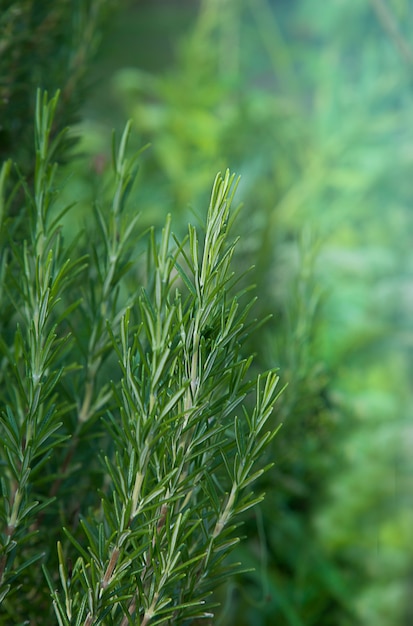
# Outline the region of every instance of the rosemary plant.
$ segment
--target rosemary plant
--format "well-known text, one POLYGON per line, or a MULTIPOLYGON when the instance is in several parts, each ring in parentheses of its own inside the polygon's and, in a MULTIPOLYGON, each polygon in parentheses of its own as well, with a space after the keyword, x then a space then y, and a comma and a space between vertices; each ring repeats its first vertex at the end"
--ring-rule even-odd
POLYGON ((1 253, 0 268, 2 306, 1 353, 1 387, 0 624, 32 623, 57 623, 62 626, 186 624, 213 618, 211 593, 222 580, 240 568, 227 558, 238 541, 242 513, 263 499, 252 491, 254 482, 266 469, 258 461, 276 432, 267 425, 277 396, 277 375, 274 371, 255 377, 249 372, 253 357, 245 352, 245 341, 255 327, 249 313, 253 302, 230 267, 236 243, 228 238, 235 214, 230 211, 237 181, 228 172, 215 178, 204 232, 190 226, 183 242, 172 236, 170 216, 159 238, 150 231, 146 278, 141 258, 137 253, 136 217, 131 218, 126 202, 136 169, 136 159, 126 157, 130 125, 126 128, 118 148, 113 144, 115 183, 112 205, 94 210, 98 227, 66 246, 54 204, 56 168, 49 139, 58 98, 38 94, 36 114, 36 164, 33 190, 22 181, 26 198, 19 223, 6 217, 13 193, 5 193, 10 163, 4 164, 0 181, 1 253))
MULTIPOLYGON (((60 85, 62 91, 61 104, 57 113, 52 134, 60 127, 75 123, 78 119, 78 113, 90 83, 90 68, 109 17, 115 9, 115 3, 110 0, 75 0, 69 3, 64 0, 33 2, 29 0, 0 0, 0 35, 1 45, 0 70, 0 161, 11 156, 19 161, 19 168, 30 180, 33 174, 32 135, 34 127, 34 102, 33 93, 38 85, 53 91, 60 85)), ((66 136, 66 142, 60 143, 59 160, 64 158, 74 138, 66 136)))

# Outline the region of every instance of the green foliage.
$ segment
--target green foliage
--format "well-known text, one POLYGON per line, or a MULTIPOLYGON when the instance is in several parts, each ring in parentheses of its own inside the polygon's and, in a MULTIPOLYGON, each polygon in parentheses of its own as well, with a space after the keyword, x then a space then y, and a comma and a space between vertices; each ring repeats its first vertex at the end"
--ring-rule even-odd
MULTIPOLYGON (((271 624, 276 620, 289 624, 403 623, 409 561, 406 548, 409 513, 401 494, 408 470, 400 439, 405 438, 410 398, 407 369, 411 333, 406 311, 410 304, 410 242, 411 100, 408 1, 349 3, 334 1, 317 13, 312 2, 278 3, 274 9, 266 0, 237 0, 220 3, 204 0, 188 33, 172 41, 173 62, 163 48, 157 61, 143 54, 148 44, 137 45, 136 64, 120 69, 114 77, 112 100, 117 97, 122 113, 134 119, 142 140, 152 144, 143 161, 144 178, 138 192, 147 209, 147 219, 163 220, 164 212, 191 201, 196 211, 201 206, 206 183, 216 165, 231 163, 243 174, 239 194, 252 209, 240 225, 244 246, 236 261, 240 268, 255 263, 262 313, 274 313, 273 322, 254 338, 254 346, 265 346, 269 362, 277 362, 288 386, 279 403, 279 415, 286 424, 274 443, 275 468, 263 478, 268 496, 258 517, 247 520, 249 542, 241 554, 257 571, 240 579, 236 590, 229 589, 225 624, 271 624)), ((168 33, 158 19, 157 8, 146 7, 140 41, 149 25, 158 48, 168 33)), ((92 143, 90 128, 85 122, 85 146, 92 143)))
MULTIPOLYGON (((185 234, 187 202, 201 213, 210 179, 229 164, 243 174, 237 192, 248 208, 236 225, 242 244, 226 248, 240 280, 233 293, 247 285, 243 270, 254 263, 259 298, 254 310, 261 318, 272 312, 272 321, 245 338, 242 358, 256 352, 250 375, 276 363, 287 388, 277 402, 277 420, 285 424, 267 453, 276 464, 258 480, 256 490, 268 492, 264 503, 243 515, 245 542, 232 546, 235 558, 252 570, 223 582, 215 597, 224 604, 218 624, 383 625, 408 623, 407 611, 411 506, 407 496, 411 474, 410 455, 411 329, 406 312, 411 309, 411 88, 410 13, 408 0, 373 0, 354 4, 333 0, 315 12, 312 0, 275 4, 265 0, 203 0, 191 24, 184 3, 154 2, 128 9, 115 39, 107 41, 103 86, 94 88, 80 132, 85 158, 56 173, 55 184, 68 180, 55 208, 80 199, 78 205, 60 219, 65 237, 73 240, 73 253, 58 239, 68 258, 91 257, 74 281, 67 271, 62 291, 57 290, 39 347, 50 341, 51 371, 61 374, 44 403, 59 412, 62 424, 55 433, 58 455, 49 451, 26 495, 37 502, 39 522, 20 553, 9 541, 15 578, 8 581, 36 591, 36 599, 18 619, 43 624, 51 601, 37 564, 21 569, 39 550, 46 552, 50 584, 61 616, 73 605, 83 617, 90 609, 80 590, 94 577, 109 577, 102 597, 120 593, 111 577, 112 565, 127 585, 126 571, 120 569, 134 553, 104 521, 104 511, 114 506, 121 520, 131 479, 122 482, 116 473, 115 445, 133 469, 129 424, 134 403, 142 402, 152 427, 158 427, 150 408, 149 374, 155 372, 162 391, 153 401, 159 408, 176 396, 166 391, 165 367, 174 366, 178 347, 172 340, 164 365, 152 340, 158 324, 168 333, 179 326, 175 314, 182 307, 182 324, 189 321, 185 305, 198 300, 192 228, 185 243, 171 238, 169 220, 162 239, 151 234, 147 271, 144 267, 142 234, 150 224, 164 225, 166 212, 172 212, 175 231, 185 234), (126 116, 134 119, 138 145, 152 143, 141 159, 142 173, 137 193, 132 186, 137 164, 110 156, 109 133, 126 116), (122 416, 118 408, 132 393, 127 380, 137 371, 146 374, 122 416), (175 264, 170 274, 161 248, 166 241, 175 264), (174 288, 154 279, 165 271, 174 288), (57 319, 56 340, 48 338, 57 319), (108 547, 109 560, 96 555, 108 547), (72 578, 80 596, 72 596, 72 578), (110 82, 111 70, 123 66, 110 82), (61 536, 64 526, 73 542, 61 536), (136 205, 143 211, 136 224, 136 205), (108 165, 117 162, 115 177, 108 165)), ((12 205, 23 204, 21 188, 0 194, 0 316, 3 356, 0 365, 2 405, 19 406, 14 413, 23 416, 28 383, 22 373, 23 343, 31 338, 18 307, 23 286, 20 268, 33 252, 33 218, 10 219, 12 205), (10 401, 16 378, 10 358, 17 354, 23 389, 10 401), (13 249, 9 241, 26 242, 27 253, 13 249)), ((226 326, 218 317, 200 332, 201 365, 213 365, 208 355, 226 326)), ((164 513, 146 501, 155 547, 149 542, 150 567, 157 569, 157 525, 164 513)), ((149 495, 159 473, 163 490, 170 466, 163 460, 147 460, 149 495)), ((231 492, 231 466, 223 460, 214 483, 231 492)), ((21 133, 6 154, 26 145, 26 164, 32 165, 30 133, 21 133)), ((164 547, 170 535, 182 539, 181 526, 161 526, 159 540, 164 547)), ((164 451, 174 445, 170 430, 158 430, 164 451)), ((2 169, 0 188, 10 179, 10 162, 2 169)), ((2 604, 18 611, 17 593, 2 604)), ((101 600, 96 589, 91 593, 92 613, 101 600)), ((235 427, 222 433, 236 446, 235 427)), ((133 608, 133 600, 125 588, 124 609, 133 608)), ((187 484, 175 491, 177 510, 187 484)), ((232 294, 222 306, 231 319, 232 294)), ((244 294, 234 321, 242 319, 244 294)), ((198 527, 187 535, 190 546, 198 527)), ((248 416, 253 409, 247 396, 248 416)))
MULTIPOLYGON (((7 214, 7 195, 2 188, 2 268, 2 292, 4 299, 1 347, 1 466, 0 623, 51 623, 50 599, 39 570, 42 563, 58 625, 176 624, 212 617, 210 593, 230 574, 240 569, 226 559, 239 540, 240 516, 263 499, 252 488, 267 468, 258 462, 277 431, 267 426, 276 399, 278 375, 273 371, 255 377, 245 342, 256 326, 250 319, 251 300, 231 267, 236 244, 229 239, 234 216, 230 210, 236 187, 233 175, 216 176, 203 235, 191 225, 183 242, 171 236, 171 219, 167 220, 159 240, 151 230, 146 273, 135 248, 137 216, 131 217, 126 204, 136 172, 136 158, 126 156, 131 125, 127 125, 118 147, 113 143, 114 192, 111 205, 95 209, 96 228, 66 246, 54 205, 56 165, 50 139, 58 98, 38 93, 36 112, 36 160, 33 188, 22 179, 25 196, 21 214, 25 219, 25 239, 7 214), (135 278, 145 274, 140 285, 135 278)), ((11 165, 4 164, 1 179, 3 186, 11 165)))
MULTIPOLYGON (((32 138, 34 130, 34 111, 33 94, 38 86, 54 92, 59 86, 62 90, 61 103, 52 133, 53 134, 76 120, 88 80, 88 69, 97 47, 100 30, 106 14, 112 5, 111 0, 77 0, 70 2, 63 0, 35 2, 28 0, 1 0, 0 7, 0 160, 12 157, 26 174, 33 174, 32 151, 32 138)), ((71 142, 67 141, 59 146, 63 154, 71 142)))

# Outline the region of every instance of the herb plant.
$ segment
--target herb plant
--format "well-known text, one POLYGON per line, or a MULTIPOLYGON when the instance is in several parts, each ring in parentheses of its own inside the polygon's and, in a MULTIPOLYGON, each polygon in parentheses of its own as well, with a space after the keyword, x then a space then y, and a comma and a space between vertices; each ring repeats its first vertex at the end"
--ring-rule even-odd
POLYGON ((0 624, 57 623, 64 626, 186 624, 213 617, 211 593, 229 574, 240 569, 226 558, 239 540, 239 527, 243 513, 263 498, 252 491, 254 481, 267 469, 257 462, 276 433, 266 425, 278 393, 276 371, 256 376, 251 374, 252 357, 244 347, 256 323, 251 321, 252 298, 230 266, 236 243, 228 238, 236 213, 230 211, 236 187, 234 175, 216 176, 203 233, 191 225, 183 242, 172 236, 170 216, 159 238, 150 230, 146 268, 138 244, 137 221, 126 202, 136 173, 136 158, 126 156, 131 125, 127 125, 118 147, 113 143, 114 190, 111 206, 95 207, 96 227, 66 243, 60 225, 64 211, 56 211, 56 164, 52 161, 56 144, 49 141, 58 100, 38 93, 36 111, 36 157, 33 189, 22 179, 25 198, 17 218, 7 216, 15 191, 6 184, 12 166, 6 161, 0 178, 1 260, 1 378, 0 624))
MULTIPOLYGON (((97 50, 104 26, 109 16, 113 14, 115 6, 112 0, 75 0, 69 3, 64 0, 45 0, 39 3, 28 0, 0 0, 0 157, 1 161, 11 156, 18 161, 20 169, 31 179, 33 172, 32 139, 34 116, 34 93, 38 86, 53 91, 60 85, 62 91, 60 108, 56 113, 52 134, 67 124, 73 124, 79 117, 79 110, 90 82, 90 66, 97 50)), ((59 159, 63 157, 73 140, 72 136, 68 146, 61 143, 59 159)))

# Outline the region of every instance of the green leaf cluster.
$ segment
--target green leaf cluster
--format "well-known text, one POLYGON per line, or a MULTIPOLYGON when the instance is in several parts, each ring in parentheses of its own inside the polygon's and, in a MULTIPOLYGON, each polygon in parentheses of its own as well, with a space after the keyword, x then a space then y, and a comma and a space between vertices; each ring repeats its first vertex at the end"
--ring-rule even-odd
MULTIPOLYGON (((1 0, 0 6, 0 161, 12 156, 18 163, 24 174, 31 177, 33 173, 32 150, 32 137, 34 130, 34 106, 33 95, 37 87, 52 91, 61 88, 61 105, 55 119, 55 126, 51 130, 52 134, 76 121, 89 81, 88 71, 98 45, 102 27, 114 5, 111 0, 77 0, 70 2, 63 0, 36 2, 29 0, 1 0)), ((67 136, 65 142, 60 142, 61 158, 74 141, 67 136)))
MULTIPOLYGON (((60 226, 61 215, 54 212, 56 162, 50 139, 58 98, 38 92, 36 112, 36 162, 33 188, 22 179, 25 196, 19 228, 7 213, 7 189, 2 189, 3 206, 2 291, 9 318, 2 316, 1 363, 1 465, 0 624, 28 619, 35 625, 48 615, 52 604, 58 625, 126 624, 175 624, 212 616, 212 592, 221 581, 240 568, 226 559, 238 541, 241 515, 262 500, 262 492, 254 493, 253 485, 266 469, 259 461, 277 431, 268 425, 278 393, 276 371, 256 376, 245 343, 257 323, 251 321, 249 289, 240 287, 240 276, 231 270, 236 241, 229 240, 235 213, 230 212, 237 181, 228 173, 215 179, 203 234, 191 226, 182 242, 172 235, 169 217, 159 239, 154 230, 150 231, 146 268, 142 272, 142 257, 136 256, 137 216, 131 216, 126 203, 136 172, 136 157, 126 156, 131 125, 127 125, 118 147, 113 140, 113 198, 109 207, 95 207, 96 229, 65 245, 60 226), (41 560, 52 600, 39 581, 41 560), (129 280, 140 271, 141 282, 129 280)), ((4 164, 2 183, 11 166, 4 164)))

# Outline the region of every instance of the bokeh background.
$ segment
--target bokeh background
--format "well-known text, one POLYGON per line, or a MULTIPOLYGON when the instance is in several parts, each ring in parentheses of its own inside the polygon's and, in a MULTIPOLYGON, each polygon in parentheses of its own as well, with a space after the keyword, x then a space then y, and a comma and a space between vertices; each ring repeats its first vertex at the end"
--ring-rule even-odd
MULTIPOLYGON (((0 126, 0 152, 14 151, 24 162, 27 136, 18 126, 37 85, 62 89, 75 157, 61 170, 62 202, 77 202, 64 224, 66 237, 71 238, 90 217, 92 202, 103 202, 109 189, 112 131, 121 132, 127 119, 133 120, 133 148, 142 151, 138 181, 130 196, 131 212, 139 212, 142 231, 152 224, 159 229, 170 212, 176 234, 185 233, 188 222, 202 223, 215 173, 229 168, 241 176, 237 198, 243 204, 235 228, 240 237, 235 270, 243 271, 254 265, 247 278, 256 284, 256 315, 271 318, 250 341, 258 369, 279 366, 282 383, 287 385, 273 417, 273 425, 284 424, 270 449, 273 467, 259 486, 268 494, 259 509, 244 519, 244 541, 232 556, 250 570, 229 581, 217 592, 217 625, 258 626, 407 626, 412 623, 413 554, 412 445, 411 407, 413 274, 411 243, 413 231, 413 6, 410 0, 271 0, 80 1, 43 3, 34 41, 39 57, 25 76, 17 58, 2 73, 1 95, 14 105, 4 109, 11 121, 0 126)), ((0 25, 19 23, 12 7, 27 9, 31 2, 7 2, 0 25)))

